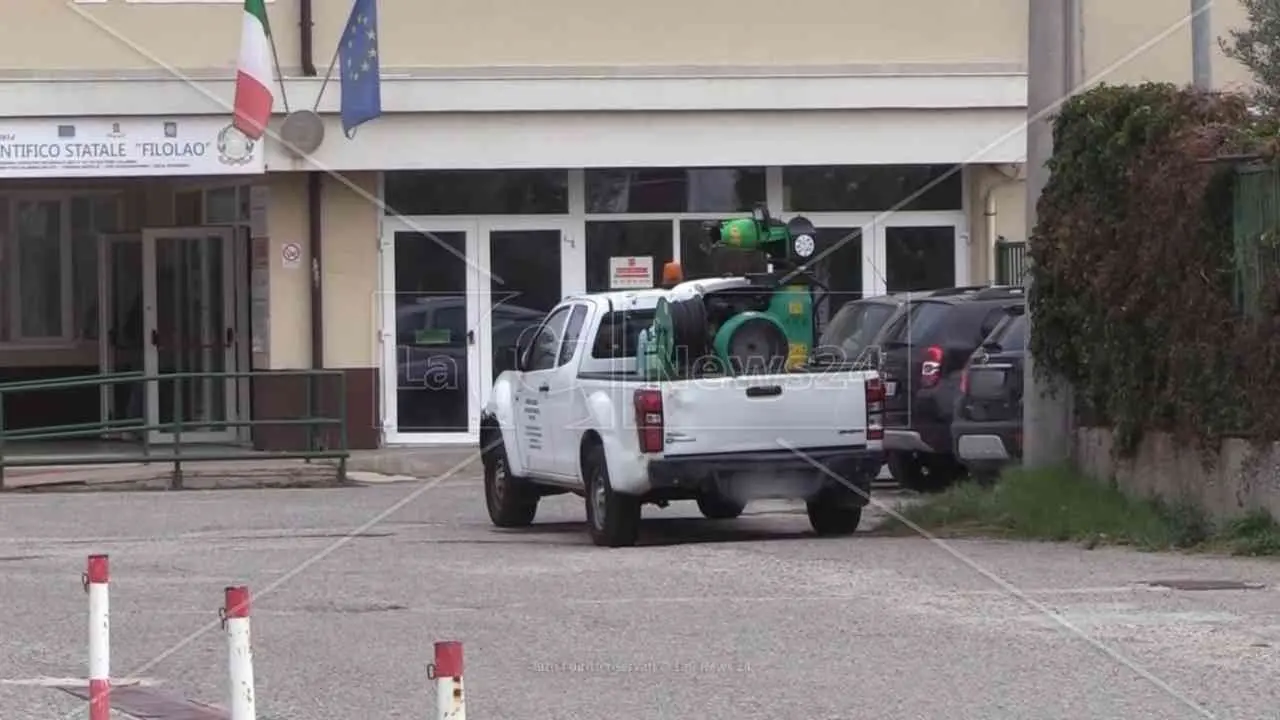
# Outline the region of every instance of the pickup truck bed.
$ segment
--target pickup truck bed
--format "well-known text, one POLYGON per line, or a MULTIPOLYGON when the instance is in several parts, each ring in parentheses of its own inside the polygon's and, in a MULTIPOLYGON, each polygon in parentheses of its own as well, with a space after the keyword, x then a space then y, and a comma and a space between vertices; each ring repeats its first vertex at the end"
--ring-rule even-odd
POLYGON ((882 457, 879 417, 884 394, 876 372, 847 369, 647 382, 635 371, 635 337, 648 321, 662 290, 568 298, 552 311, 535 335, 520 370, 503 373, 495 383, 482 422, 482 445, 485 449, 486 499, 492 521, 501 527, 531 524, 540 496, 569 492, 584 496, 593 541, 604 546, 631 545, 637 541, 641 505, 693 499, 708 519, 735 518, 749 501, 765 498, 797 498, 807 501, 811 523, 820 534, 840 535, 854 532, 882 457))

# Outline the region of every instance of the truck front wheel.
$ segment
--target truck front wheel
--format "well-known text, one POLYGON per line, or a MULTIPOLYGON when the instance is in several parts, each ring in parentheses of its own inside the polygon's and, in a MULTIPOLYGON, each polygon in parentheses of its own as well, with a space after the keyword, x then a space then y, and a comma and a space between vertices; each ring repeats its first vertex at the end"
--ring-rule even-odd
POLYGON ((504 445, 500 441, 486 452, 483 459, 484 473, 484 488, 486 504, 491 521, 495 526, 504 528, 525 527, 532 523, 536 514, 539 498, 537 491, 527 480, 512 475, 504 445))
POLYGON ((588 449, 584 464, 584 473, 586 496, 586 513, 592 540, 597 546, 618 547, 634 546, 638 540, 641 515, 641 504, 639 498, 616 493, 611 485, 603 447, 596 445, 588 449))

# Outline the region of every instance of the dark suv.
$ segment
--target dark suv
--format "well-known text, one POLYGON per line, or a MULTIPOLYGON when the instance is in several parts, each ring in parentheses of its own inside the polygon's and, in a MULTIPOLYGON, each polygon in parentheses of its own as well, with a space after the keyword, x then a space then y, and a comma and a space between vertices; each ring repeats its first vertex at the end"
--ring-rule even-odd
POLYGON ((976 290, 961 288, 906 303, 884 327, 873 343, 880 348, 880 369, 886 383, 885 434, 884 446, 889 470, 902 487, 922 492, 940 491, 964 475, 965 470, 952 452, 951 422, 963 370, 972 354, 1003 319, 1025 307, 1023 288, 995 286, 976 290))
POLYGON ((982 289, 978 287, 962 287, 899 293, 865 297, 845 303, 826 325, 818 342, 818 347, 839 351, 846 360, 855 361, 869 348, 879 332, 903 305, 911 301, 940 295, 982 289))
POLYGON ((1022 435, 1023 368, 1028 336, 1028 317, 1020 312, 1001 322, 973 355, 963 373, 952 426, 952 436, 956 455, 974 478, 983 481, 993 480, 1007 464, 1021 457, 1022 435))

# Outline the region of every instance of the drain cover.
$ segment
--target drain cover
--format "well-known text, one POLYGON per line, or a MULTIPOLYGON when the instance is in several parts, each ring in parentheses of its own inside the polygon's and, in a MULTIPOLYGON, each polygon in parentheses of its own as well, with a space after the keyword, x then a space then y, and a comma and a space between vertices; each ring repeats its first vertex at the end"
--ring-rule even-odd
POLYGON ((1181 579, 1179 580, 1159 580, 1147 581, 1143 584, 1153 587, 1158 587, 1186 591, 1214 591, 1237 590, 1254 590, 1263 589, 1267 586, 1262 584, 1228 580, 1205 580, 1181 579))

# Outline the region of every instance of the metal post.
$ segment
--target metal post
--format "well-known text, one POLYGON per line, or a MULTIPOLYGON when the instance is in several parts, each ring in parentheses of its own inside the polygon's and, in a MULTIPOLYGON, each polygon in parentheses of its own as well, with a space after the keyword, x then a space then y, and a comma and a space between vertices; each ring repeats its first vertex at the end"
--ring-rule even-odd
POLYGON ((1213 0, 1190 0, 1192 55, 1192 73, 1193 85, 1198 89, 1206 91, 1212 89, 1212 48, 1213 44, 1210 11, 1213 0))
MULTIPOLYGON (((316 409, 318 404, 315 392, 315 375, 311 372, 304 371, 306 386, 305 415, 306 449, 308 453, 316 451, 315 432, 316 409)), ((309 456, 304 459, 304 463, 311 463, 312 458, 309 456)))
MULTIPOLYGON (((1069 73, 1079 70, 1067 58, 1077 49, 1068 46, 1069 28, 1075 24, 1071 16, 1072 4, 1066 0, 1031 0, 1029 7, 1028 68, 1027 237, 1031 238, 1036 222, 1036 205, 1049 178, 1047 163, 1053 152, 1053 108, 1074 89, 1069 73)), ((1024 466, 1032 468, 1061 464, 1069 459, 1071 445, 1071 429, 1069 405, 1069 386, 1040 377, 1032 357, 1028 353, 1024 383, 1024 466)), ((1035 314, 1029 313, 1031 332, 1035 332, 1035 314)), ((1032 279, 1027 277, 1028 294, 1034 294, 1032 279)))
POLYGON ((347 399, 346 373, 338 375, 339 383, 338 391, 339 447, 341 453, 338 464, 338 481, 345 484, 348 479, 348 457, 349 451, 347 399))
POLYGON ((428 667, 428 678, 436 681, 436 720, 465 720, 466 716, 463 682, 463 645, 457 641, 435 642, 434 649, 434 662, 428 667))
POLYGON ((245 585, 225 588, 225 603, 222 612, 222 621, 228 636, 230 692, 229 714, 230 720, 257 720, 253 662, 250 635, 250 591, 245 585))
POLYGON ((89 598, 89 646, 89 720, 107 720, 111 717, 110 702, 110 645, 108 588, 109 578, 109 560, 107 555, 89 555, 87 569, 83 577, 83 586, 89 598))
POLYGON ((3 490, 5 486, 5 465, 6 461, 5 434, 6 425, 5 420, 4 393, 0 390, 0 490, 3 490))
POLYGON ((174 464, 174 469, 171 481, 171 489, 178 490, 182 489, 184 484, 183 472, 181 460, 183 416, 184 411, 183 392, 184 388, 183 377, 180 372, 174 376, 174 400, 173 404, 174 412, 173 424, 174 438, 173 442, 174 464))

